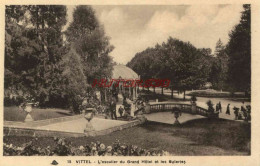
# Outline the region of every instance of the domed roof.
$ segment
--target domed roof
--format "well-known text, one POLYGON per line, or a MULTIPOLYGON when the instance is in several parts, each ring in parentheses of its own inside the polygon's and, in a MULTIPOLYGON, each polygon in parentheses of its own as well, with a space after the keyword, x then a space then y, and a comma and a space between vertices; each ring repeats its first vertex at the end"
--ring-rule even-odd
POLYGON ((118 79, 120 77, 123 79, 138 79, 138 74, 136 73, 130 68, 124 65, 115 65, 114 67, 113 65, 113 69, 112 78, 114 79, 118 79))

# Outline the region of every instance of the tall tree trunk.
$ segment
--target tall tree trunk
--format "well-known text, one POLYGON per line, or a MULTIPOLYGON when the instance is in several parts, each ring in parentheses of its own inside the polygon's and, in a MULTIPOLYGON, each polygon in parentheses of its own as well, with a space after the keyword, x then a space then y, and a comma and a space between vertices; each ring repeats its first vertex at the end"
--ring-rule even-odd
POLYGON ((161 89, 161 93, 163 96, 163 86, 161 89))
POLYGON ((173 85, 171 88, 171 99, 173 99, 173 85))
POLYGON ((106 89, 104 89, 104 98, 105 102, 107 102, 107 98, 106 89))
POLYGON ((184 89, 183 94, 184 92, 183 96, 183 100, 187 99, 185 97, 185 95, 186 91, 184 89))
POLYGON ((155 87, 153 87, 153 91, 155 95, 155 87))

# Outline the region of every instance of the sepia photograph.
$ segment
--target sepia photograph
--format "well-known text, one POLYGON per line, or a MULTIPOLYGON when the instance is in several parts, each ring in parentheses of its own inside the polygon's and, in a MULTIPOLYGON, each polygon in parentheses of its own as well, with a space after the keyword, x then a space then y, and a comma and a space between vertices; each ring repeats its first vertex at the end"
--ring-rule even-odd
MULTIPOLYGON (((87 161, 89 160, 76 161, 77 164, 118 164, 118 161, 108 160, 105 156, 171 156, 251 156, 251 113, 258 112, 255 106, 251 112, 251 4, 235 4, 153 5, 12 5, 5 5, 4 37, 4 49, 3 129, 3 156, 101 156, 105 160, 87 161)), ((148 164, 151 160, 127 160, 125 164, 148 164)), ((185 164, 185 160, 167 160, 171 164, 185 164)), ((48 165, 58 165, 60 161, 55 159, 48 165)))

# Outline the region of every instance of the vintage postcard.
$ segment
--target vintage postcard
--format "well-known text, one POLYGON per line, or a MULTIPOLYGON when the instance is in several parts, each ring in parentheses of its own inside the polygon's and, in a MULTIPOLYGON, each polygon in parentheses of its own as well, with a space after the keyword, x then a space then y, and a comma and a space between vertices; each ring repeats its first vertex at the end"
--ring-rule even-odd
POLYGON ((51 2, 39 1, 1 1, 1 62, 2 66, 1 75, 2 100, 1 105, 1 133, 0 137, 1 166, 32 165, 63 166, 86 165, 92 166, 115 165, 125 166, 132 165, 217 165, 251 166, 260 164, 259 127, 259 61, 259 24, 260 4, 256 1, 197 1, 184 1, 183 3, 171 1, 123 1, 55 1, 51 2))

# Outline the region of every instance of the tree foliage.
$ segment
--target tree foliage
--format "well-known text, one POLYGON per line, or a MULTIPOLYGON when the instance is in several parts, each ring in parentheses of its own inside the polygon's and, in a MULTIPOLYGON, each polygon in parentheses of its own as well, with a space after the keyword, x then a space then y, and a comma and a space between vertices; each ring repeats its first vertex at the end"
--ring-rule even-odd
POLYGON ((165 42, 160 45, 157 44, 154 48, 148 48, 145 50, 136 54, 135 56, 127 65, 139 74, 143 79, 148 78, 167 78, 171 80, 172 94, 174 89, 184 91, 190 89, 199 89, 207 82, 211 82, 214 89, 236 91, 250 91, 251 83, 251 18, 250 20, 251 14, 250 5, 243 5, 244 9, 241 18, 240 23, 229 33, 230 39, 226 47, 219 38, 217 42, 214 54, 212 54, 210 49, 204 48, 198 49, 188 42, 184 42, 177 39, 170 38, 165 42))
POLYGON ((217 43, 216 42, 215 54, 212 63, 211 71, 210 76, 210 80, 212 84, 214 89, 222 90, 223 89, 227 89, 227 81, 228 63, 228 57, 226 49, 221 40, 219 39, 217 43))
POLYGON ((229 36, 230 38, 229 42, 227 46, 227 50, 229 58, 229 62, 228 81, 231 86, 236 90, 247 91, 247 92, 251 90, 251 6, 249 5, 243 5, 244 11, 243 11, 241 16, 240 23, 234 27, 234 29, 230 32, 229 36))
POLYGON ((74 47, 77 52, 81 57, 84 69, 84 73, 87 78, 89 84, 91 84, 94 79, 106 78, 111 76, 112 72, 112 58, 108 55, 114 48, 109 42, 109 37, 105 35, 103 27, 99 22, 96 17, 94 10, 89 6, 77 6, 73 13, 73 21, 69 26, 66 32, 66 36, 72 47, 74 47))
POLYGON ((66 101, 68 106, 71 106, 74 111, 77 112, 79 111, 79 103, 78 99, 80 99, 79 95, 80 96, 84 96, 86 93, 87 85, 88 87, 87 82, 83 69, 83 65, 81 62, 81 58, 72 47, 69 52, 63 56, 62 61, 61 59, 60 64, 62 71, 62 91, 61 96, 62 94, 63 101, 66 101))
POLYGON ((192 44, 175 39, 170 37, 167 42, 160 45, 156 44, 155 48, 148 48, 144 51, 136 54, 136 55, 127 65, 135 71, 144 78, 153 78, 170 79, 171 81, 172 90, 177 89, 185 92, 186 90, 198 88, 204 85, 208 78, 210 65, 208 65, 208 58, 204 50, 199 49, 195 48, 192 44))
POLYGON ((54 94, 59 92, 59 80, 60 76, 59 67, 57 64, 61 58, 62 54, 64 53, 63 48, 62 32, 61 31, 62 27, 66 24, 66 12, 67 10, 65 6, 58 6, 45 5, 43 6, 33 5, 27 6, 6 6, 6 39, 7 41, 5 51, 5 64, 6 88, 10 87, 13 89, 20 90, 32 94, 43 104, 49 101, 49 97, 54 94))
POLYGON ((77 109, 79 100, 86 95, 86 91, 89 91, 89 85, 94 78, 102 78, 111 76, 112 68, 112 58, 108 55, 113 49, 109 42, 109 37, 106 36, 103 28, 96 17, 93 9, 89 6, 77 6, 73 13, 73 20, 66 31, 64 36, 63 28, 66 23, 67 10, 66 6, 56 5, 29 5, 25 6, 14 5, 10 6, 6 6, 5 53, 5 92, 10 92, 11 94, 26 95, 33 95, 36 100, 39 101, 41 106, 62 107, 71 106, 75 112, 77 109))

